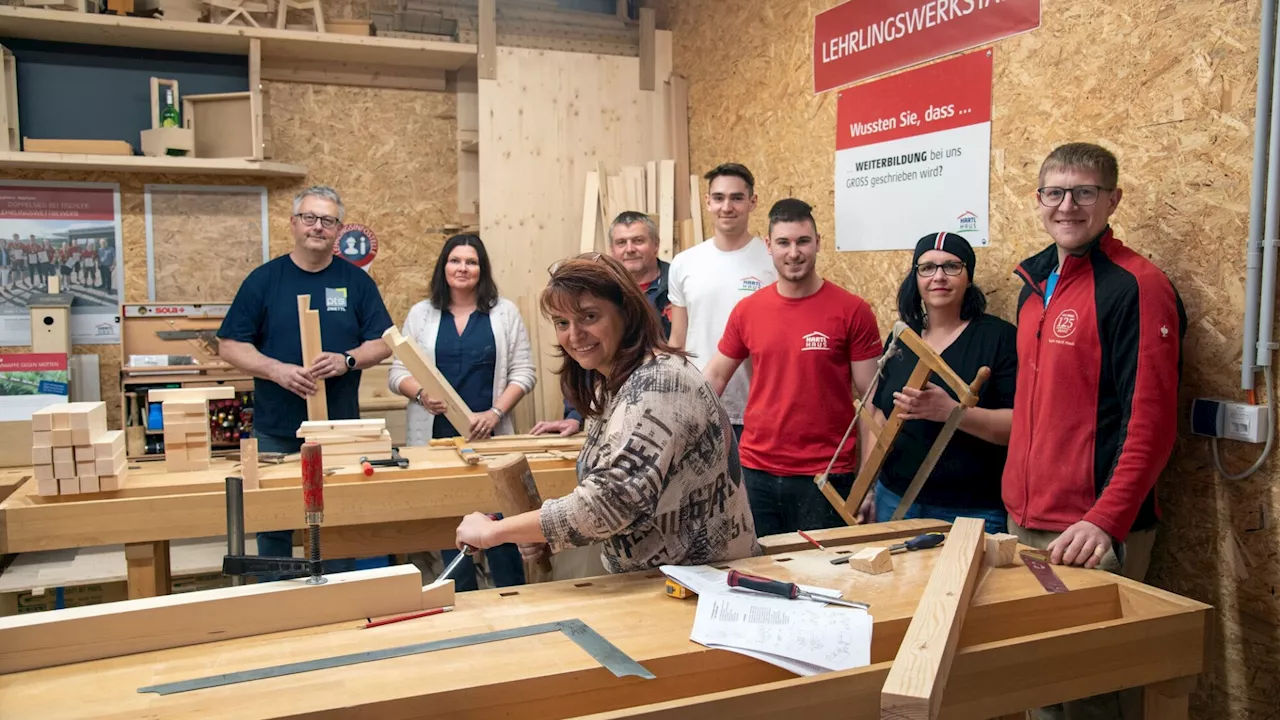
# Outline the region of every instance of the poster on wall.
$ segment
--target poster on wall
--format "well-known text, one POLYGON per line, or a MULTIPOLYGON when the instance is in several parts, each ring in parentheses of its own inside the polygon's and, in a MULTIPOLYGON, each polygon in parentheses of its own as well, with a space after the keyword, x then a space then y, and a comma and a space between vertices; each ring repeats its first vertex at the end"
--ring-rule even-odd
POLYGON ((0 179, 0 346, 25 346, 31 343, 28 303, 33 296, 46 292, 50 277, 60 277, 62 292, 73 295, 70 329, 72 344, 115 344, 119 342, 119 313, 122 291, 120 255, 120 195, 118 183, 96 183, 13 181, 0 179))
POLYGON ((911 249, 923 235, 946 231, 961 234, 974 246, 988 245, 992 77, 992 54, 990 50, 971 53, 840 92, 837 105, 837 143, 835 156, 836 248, 841 251, 911 249))
POLYGON ((29 420, 33 412, 53 404, 67 403, 69 382, 68 359, 66 354, 28 354, 0 354, 0 421, 29 420))
POLYGON ((1038 28, 1040 24, 1040 0, 851 0, 814 16, 813 67, 814 93, 820 93, 973 48, 1038 28))

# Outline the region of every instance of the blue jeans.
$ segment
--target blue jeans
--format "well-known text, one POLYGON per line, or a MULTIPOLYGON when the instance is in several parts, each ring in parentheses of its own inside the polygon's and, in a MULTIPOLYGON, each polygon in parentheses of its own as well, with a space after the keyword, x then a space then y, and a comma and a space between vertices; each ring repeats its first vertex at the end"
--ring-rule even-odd
MULTIPOLYGON (((256 533, 258 557, 292 557, 292 530, 264 531, 256 533)), ((299 452, 303 439, 260 435, 255 430, 255 436, 258 440, 258 449, 260 453, 282 453, 289 454, 299 452)), ((325 560, 325 572, 330 573, 351 571, 356 569, 356 561, 352 559, 325 560)), ((269 580, 280 579, 276 578, 264 578, 269 580)))
MULTIPOLYGON (((779 476, 743 466, 742 470, 756 531, 758 537, 804 530, 838 527, 844 526, 845 522, 814 483, 813 476, 779 476)), ((831 474, 828 480, 843 498, 849 493, 854 479, 852 474, 831 474)))
MULTIPOLYGON (((970 517, 983 519, 987 534, 1007 533, 1007 515, 1004 509, 998 509, 967 507, 956 507, 915 503, 907 509, 904 519, 926 518, 952 522, 958 517, 970 517)), ((875 510, 876 522, 888 522, 903 499, 878 480, 875 489, 875 510)))

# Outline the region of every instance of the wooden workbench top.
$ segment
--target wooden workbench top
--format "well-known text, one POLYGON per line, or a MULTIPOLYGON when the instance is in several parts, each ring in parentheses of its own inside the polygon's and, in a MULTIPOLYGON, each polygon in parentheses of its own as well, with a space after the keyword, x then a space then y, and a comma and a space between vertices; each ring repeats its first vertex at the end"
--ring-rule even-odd
MULTIPOLYGON (((648 572, 459 594, 454 612, 368 630, 355 623, 227 641, 0 676, 0 717, 79 718, 412 718, 561 718, 616 710, 616 716, 651 716, 644 705, 668 701, 670 706, 652 706, 652 716, 687 718, 774 716, 780 706, 799 717, 878 717, 878 692, 940 550, 897 555, 893 572, 871 577, 828 562, 834 551, 811 550, 737 561, 732 566, 772 577, 842 589, 847 597, 871 602, 875 624, 871 667, 803 679, 739 654, 707 649, 688 640, 697 603, 664 597, 662 576, 648 572), (657 675, 657 679, 616 678, 560 634, 550 634, 166 696, 137 693, 142 686, 567 619, 577 617, 657 675)), ((1208 607, 1099 571, 1056 568, 1071 593, 1048 595, 1024 567, 983 568, 944 703, 946 718, 988 718, 1035 704, 1090 694, 1103 688, 1146 684, 1201 672, 1208 607), (1036 671, 1024 672, 1034 657, 1036 671)))
MULTIPOLYGON (((162 463, 144 463, 130 472, 125 487, 116 492, 46 497, 35 494, 34 481, 23 482, 0 506, 0 554, 29 551, 215 536, 226 533, 224 478, 239 473, 237 462, 217 458, 208 470, 167 474, 162 463)), ((402 449, 409 468, 376 468, 373 477, 365 477, 356 466, 341 466, 326 478, 325 526, 331 528, 457 517, 473 511, 496 509, 497 503, 483 465, 466 465, 453 449, 415 447, 402 449)), ((298 464, 294 462, 261 468, 262 489, 245 491, 245 527, 247 532, 302 528, 303 517, 298 464)), ((573 461, 562 459, 532 459, 531 464, 543 498, 559 497, 572 491, 577 482, 573 461)))

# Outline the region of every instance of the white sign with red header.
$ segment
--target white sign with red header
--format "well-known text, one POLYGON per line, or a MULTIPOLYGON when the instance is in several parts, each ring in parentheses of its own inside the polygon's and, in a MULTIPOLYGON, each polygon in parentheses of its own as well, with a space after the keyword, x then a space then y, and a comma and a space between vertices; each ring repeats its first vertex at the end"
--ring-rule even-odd
POLYGON ((923 235, 946 231, 963 235, 974 246, 988 245, 992 64, 990 49, 965 55, 840 92, 837 107, 837 146, 835 158, 836 242, 837 250, 879 250, 912 249, 923 235))

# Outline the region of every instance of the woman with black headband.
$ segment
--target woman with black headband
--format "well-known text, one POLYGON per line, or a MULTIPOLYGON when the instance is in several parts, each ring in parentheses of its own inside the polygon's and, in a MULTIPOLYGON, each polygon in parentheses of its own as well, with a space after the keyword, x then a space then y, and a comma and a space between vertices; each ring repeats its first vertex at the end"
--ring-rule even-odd
MULTIPOLYGON (((919 239, 909 272, 899 289, 898 304, 900 319, 923 338, 961 378, 972 379, 983 365, 993 373, 981 390, 978 406, 966 412, 961 423, 905 517, 952 521, 959 516, 983 518, 988 533, 1006 533, 1006 514, 1001 495, 1001 481, 1011 429, 1017 365, 1015 326, 985 312, 986 297, 974 283, 975 254, 965 238, 953 233, 935 233, 919 239)), ((953 391, 935 375, 922 391, 904 387, 916 364, 917 356, 900 342, 897 355, 888 360, 873 401, 881 421, 897 406, 904 422, 882 468, 874 493, 875 520, 881 523, 890 519, 957 401, 953 391)), ((864 503, 865 515, 872 509, 864 503)))

